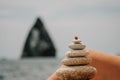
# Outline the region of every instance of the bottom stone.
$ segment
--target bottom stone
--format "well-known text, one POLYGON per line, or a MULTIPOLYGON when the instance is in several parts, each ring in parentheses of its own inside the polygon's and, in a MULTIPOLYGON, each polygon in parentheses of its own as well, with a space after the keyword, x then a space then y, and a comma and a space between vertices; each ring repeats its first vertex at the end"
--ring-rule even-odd
POLYGON ((62 68, 61 68, 56 71, 56 75, 62 80, 88 80, 92 79, 95 75, 96 73, 96 69, 94 67, 90 66, 68 66, 70 67, 67 66, 62 68))

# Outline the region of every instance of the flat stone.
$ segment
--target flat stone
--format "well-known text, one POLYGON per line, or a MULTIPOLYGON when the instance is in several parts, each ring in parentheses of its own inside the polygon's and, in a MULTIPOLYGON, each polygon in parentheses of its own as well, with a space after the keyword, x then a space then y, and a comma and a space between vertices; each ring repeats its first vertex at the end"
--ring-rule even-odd
POLYGON ((70 44, 69 47, 70 49, 77 50, 81 50, 85 48, 87 46, 80 44, 70 44))
POLYGON ((86 50, 73 50, 66 52, 66 56, 69 57, 80 57, 87 56, 89 54, 88 50, 84 49, 86 50))
POLYGON ((73 66, 80 65, 86 65, 90 63, 91 62, 91 58, 89 57, 78 57, 74 58, 65 58, 62 60, 62 64, 65 65, 70 66, 75 65, 73 66))
POLYGON ((90 66, 70 66, 72 67, 68 66, 70 67, 67 66, 65 67, 63 69, 63 67, 59 69, 56 71, 56 75, 62 80, 87 80, 91 79, 95 76, 96 72, 96 69, 94 67, 90 66))
POLYGON ((79 39, 77 40, 73 40, 73 43, 76 44, 80 44, 81 41, 79 39))

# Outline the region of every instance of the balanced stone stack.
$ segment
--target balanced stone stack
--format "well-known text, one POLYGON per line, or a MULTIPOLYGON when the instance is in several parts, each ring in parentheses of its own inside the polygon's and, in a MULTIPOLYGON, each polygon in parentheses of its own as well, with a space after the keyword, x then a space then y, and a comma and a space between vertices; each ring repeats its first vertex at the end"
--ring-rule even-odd
POLYGON ((93 67, 89 65, 91 61, 91 58, 89 57, 89 53, 87 49, 85 48, 86 46, 81 44, 81 41, 77 38, 79 37, 75 37, 75 39, 74 39, 72 44, 69 45, 69 47, 71 50, 66 53, 66 59, 65 57, 62 61, 62 67, 56 71, 57 76, 61 79, 59 80, 89 80, 93 78, 95 76, 96 72, 96 68, 93 67))

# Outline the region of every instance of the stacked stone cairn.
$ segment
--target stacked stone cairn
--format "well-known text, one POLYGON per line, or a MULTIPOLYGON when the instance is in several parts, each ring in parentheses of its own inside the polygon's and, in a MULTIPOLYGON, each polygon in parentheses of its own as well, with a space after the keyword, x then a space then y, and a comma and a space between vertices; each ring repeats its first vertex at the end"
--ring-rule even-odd
POLYGON ((95 76, 96 72, 96 68, 93 67, 89 65, 92 59, 89 57, 89 53, 88 50, 87 50, 85 45, 81 44, 81 41, 77 38, 79 37, 75 37, 72 44, 69 45, 70 51, 69 50, 66 54, 66 57, 63 59, 61 63, 62 63, 62 67, 60 68, 56 71, 56 75, 61 79, 59 80, 90 80, 95 76))

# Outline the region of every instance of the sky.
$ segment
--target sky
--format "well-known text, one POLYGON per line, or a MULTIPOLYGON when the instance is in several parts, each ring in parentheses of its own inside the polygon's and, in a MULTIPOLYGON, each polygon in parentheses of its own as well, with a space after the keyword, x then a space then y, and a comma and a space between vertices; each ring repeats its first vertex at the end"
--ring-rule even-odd
POLYGON ((87 47, 87 48, 95 50, 113 54, 117 54, 120 53, 120 34, 120 5, 120 1, 118 0, 67 0, 0 0, 0 58, 2 58, 19 59, 21 54, 22 54, 22 50, 28 33, 32 26, 35 22, 36 18, 39 17, 41 18, 53 41, 58 52, 57 51, 57 56, 62 58, 69 49, 68 46, 71 42, 76 34, 81 40, 87 47))

